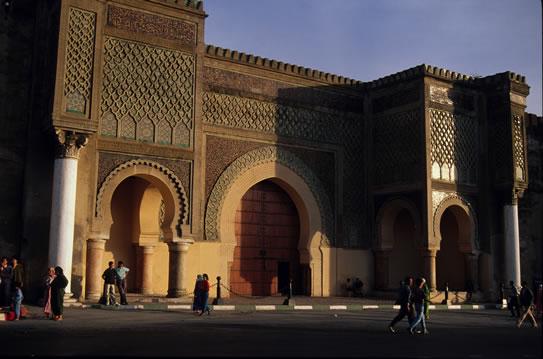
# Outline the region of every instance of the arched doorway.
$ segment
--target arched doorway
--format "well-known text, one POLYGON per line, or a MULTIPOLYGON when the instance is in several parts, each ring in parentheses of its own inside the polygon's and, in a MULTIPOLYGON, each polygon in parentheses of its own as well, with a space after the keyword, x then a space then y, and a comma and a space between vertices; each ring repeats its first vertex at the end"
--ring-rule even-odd
MULTIPOLYGON (((162 295, 167 293, 168 285, 168 248, 161 229, 164 225, 164 202, 160 190, 154 185, 143 177, 137 176, 132 176, 125 179, 116 187, 111 200, 111 213, 113 222, 110 228, 109 238, 106 242, 102 265, 105 269, 109 261, 117 262, 121 259, 130 270, 127 280, 127 292, 144 292, 162 295), (152 253, 152 264, 144 263, 144 251, 152 253)), ((145 260, 149 261, 149 255, 145 260)))
POLYGON ((471 236, 472 224, 468 215, 463 208, 454 205, 447 208, 442 214, 439 228, 441 237, 440 248, 437 253, 436 262, 436 280, 438 289, 443 290, 447 282, 449 290, 456 291, 464 291, 469 276, 466 270, 466 253, 470 252, 472 248, 466 247, 465 243, 469 244, 471 236))
MULTIPOLYGON (((290 277, 297 283, 302 283, 303 279, 301 273, 298 245, 300 237, 300 221, 296 207, 289 195, 277 184, 270 180, 264 180, 251 187, 242 197, 236 212, 235 221, 235 229, 236 245, 230 272, 230 285, 234 293, 257 296, 267 296, 286 291, 290 277)), ((298 293, 304 293, 304 288, 297 284, 298 293)))
POLYGON ((406 275, 410 275, 416 277, 421 275, 422 271, 422 260, 419 247, 416 238, 417 232, 415 222, 411 214, 407 208, 403 208, 398 213, 392 224, 393 228, 394 242, 389 261, 389 288, 396 288, 400 286, 400 281, 404 279, 406 275))

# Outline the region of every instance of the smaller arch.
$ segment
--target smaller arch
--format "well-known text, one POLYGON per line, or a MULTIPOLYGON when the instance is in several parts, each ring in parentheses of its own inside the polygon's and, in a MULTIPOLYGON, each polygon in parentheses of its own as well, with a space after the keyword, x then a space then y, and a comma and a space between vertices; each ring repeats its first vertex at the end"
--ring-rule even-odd
POLYGON ((393 249, 394 243, 394 222, 398 214, 405 209, 409 212, 415 224, 416 241, 418 246, 423 246, 420 241, 421 225, 421 218, 420 213, 415 204, 410 199, 403 197, 396 197, 385 202, 380 208, 377 213, 376 219, 377 233, 374 244, 374 250, 381 251, 389 251, 393 249))
POLYGON ((461 252, 476 254, 476 252, 479 248, 477 234, 477 220, 472 206, 463 198, 457 195, 450 195, 441 201, 434 212, 433 221, 433 238, 429 238, 429 248, 439 250, 442 239, 441 232, 441 221, 444 213, 448 208, 453 213, 459 224, 459 247, 461 252), (468 226, 461 226, 460 224, 467 222, 468 226))
POLYGON ((181 235, 182 228, 188 225, 188 204, 185 190, 177 176, 168 168, 151 160, 141 159, 126 162, 118 166, 110 172, 101 185, 97 194, 95 212, 95 217, 93 223, 93 232, 102 233, 105 239, 110 227, 113 222, 110 204, 114 193, 119 184, 129 177, 135 176, 145 179, 156 187, 160 192, 165 204, 164 223, 171 225, 167 228, 163 228, 165 240, 170 240, 181 235))

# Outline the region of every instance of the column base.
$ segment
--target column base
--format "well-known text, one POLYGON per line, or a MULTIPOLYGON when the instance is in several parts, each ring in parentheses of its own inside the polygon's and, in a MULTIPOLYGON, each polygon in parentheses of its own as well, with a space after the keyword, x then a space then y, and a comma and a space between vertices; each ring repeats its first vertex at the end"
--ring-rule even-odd
POLYGON ((167 297, 172 298, 177 298, 187 296, 188 292, 186 289, 168 289, 168 292, 167 297))

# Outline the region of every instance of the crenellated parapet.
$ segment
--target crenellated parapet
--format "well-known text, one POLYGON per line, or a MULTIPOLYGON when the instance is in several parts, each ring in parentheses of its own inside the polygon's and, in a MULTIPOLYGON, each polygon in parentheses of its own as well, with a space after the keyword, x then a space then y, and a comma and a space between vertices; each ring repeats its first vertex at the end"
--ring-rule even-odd
POLYGON ((168 5, 172 5, 178 7, 184 7, 201 12, 203 12, 203 0, 146 0, 157 3, 162 3, 168 5))
POLYGON ((206 45, 206 55, 213 58, 223 59, 241 64, 253 66, 284 73, 290 75, 301 76, 309 79, 336 85, 358 86, 363 85, 361 81, 356 80, 333 74, 313 69, 287 63, 254 55, 223 48, 211 45, 206 45))

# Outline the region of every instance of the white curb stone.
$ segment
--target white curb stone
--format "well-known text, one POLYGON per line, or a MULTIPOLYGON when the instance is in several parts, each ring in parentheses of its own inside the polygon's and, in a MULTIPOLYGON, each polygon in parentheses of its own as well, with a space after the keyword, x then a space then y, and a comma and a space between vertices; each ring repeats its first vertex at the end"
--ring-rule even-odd
POLYGON ((191 305, 168 305, 167 308, 170 309, 178 309, 189 310, 191 309, 191 305))
POLYGON ((330 305, 330 310, 347 310, 347 306, 345 305, 330 305))
POLYGON ((377 305, 363 305, 362 308, 365 309, 377 309, 380 307, 377 305))
POLYGON ((458 310, 461 309, 461 305, 448 305, 447 308, 448 309, 458 310))
POLYGON ((256 305, 255 308, 255 310, 260 310, 264 311, 269 310, 276 310, 276 306, 274 305, 256 305))
POLYGON ((213 308, 213 310, 235 310, 235 306, 233 305, 214 305, 213 308))
POLYGON ((295 305, 294 308, 296 310, 312 310, 313 308, 313 306, 311 305, 295 305))

